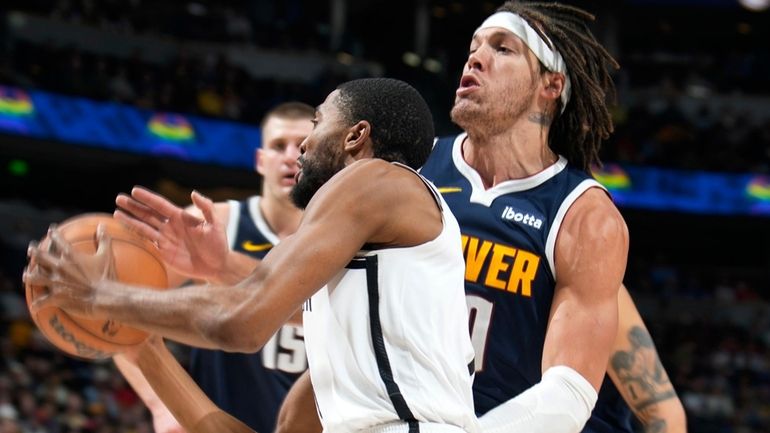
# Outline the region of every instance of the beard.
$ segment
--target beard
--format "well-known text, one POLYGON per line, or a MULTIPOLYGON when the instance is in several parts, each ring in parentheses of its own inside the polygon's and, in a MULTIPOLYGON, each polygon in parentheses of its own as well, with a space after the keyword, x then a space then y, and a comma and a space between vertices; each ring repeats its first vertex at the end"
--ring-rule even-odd
POLYGON ((487 126, 486 123, 488 123, 490 118, 490 111, 489 107, 481 107, 478 102, 467 99, 457 99, 454 104, 450 112, 450 117, 453 123, 459 126, 464 130, 467 130, 471 125, 475 124, 481 126, 487 126), (479 125, 480 123, 484 123, 484 125, 479 125))
POLYGON ((330 159, 324 161, 310 160, 300 157, 300 161, 302 167, 300 179, 291 191, 290 197, 296 207, 304 210, 318 190, 330 179, 338 172, 344 168, 344 162, 330 159))
POLYGON ((513 89, 496 93, 491 97, 486 94, 476 94, 468 97, 456 99, 450 113, 451 120, 465 131, 482 131, 486 133, 494 133, 506 129, 516 120, 528 112, 530 102, 534 97, 536 90, 536 83, 532 82, 529 86, 522 84, 513 89))

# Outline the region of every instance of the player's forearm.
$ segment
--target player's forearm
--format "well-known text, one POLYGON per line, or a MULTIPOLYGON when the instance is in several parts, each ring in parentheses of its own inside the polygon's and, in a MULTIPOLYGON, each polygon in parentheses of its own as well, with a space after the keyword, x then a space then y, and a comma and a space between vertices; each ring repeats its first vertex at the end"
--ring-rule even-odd
MULTIPOLYGON (((238 328, 232 323, 237 319, 245 323, 253 317, 242 316, 235 318, 233 312, 242 311, 244 303, 249 302, 249 298, 242 288, 204 285, 189 286, 162 291, 147 288, 127 287, 117 282, 105 282, 98 285, 93 304, 93 311, 96 316, 108 318, 194 347, 213 348, 234 351, 257 351, 251 345, 256 344, 252 333, 230 331, 238 328)), ((258 315, 255 321, 249 323, 259 328, 258 315)))
POLYGON ((687 433, 687 427, 685 411, 679 398, 674 394, 661 401, 649 405, 643 408, 631 408, 643 427, 645 433, 687 433))
POLYGON ((587 380, 574 370, 565 366, 555 366, 544 372, 542 380, 514 398, 496 407, 479 418, 482 433, 528 432, 533 433, 579 433, 589 418, 598 398, 597 392, 587 380))
POLYGON ((152 415, 154 428, 157 433, 187 433, 163 402, 157 395, 140 370, 132 360, 122 354, 118 354, 113 357, 116 366, 123 375, 126 380, 148 408, 152 415))
POLYGON ((619 392, 647 432, 686 433, 686 416, 681 402, 660 359, 653 340, 643 321, 641 316, 626 288, 622 286, 618 297, 619 313, 619 322, 618 331, 607 371, 619 392))
POLYGON ((150 411, 154 415, 161 405, 165 409, 159 397, 155 393, 136 365, 119 353, 112 358, 116 366, 126 380, 150 411))
POLYGON ((249 427, 218 408, 202 391, 173 357, 160 339, 156 339, 152 338, 132 354, 130 362, 135 365, 160 399, 167 405, 168 409, 185 429, 188 433, 254 433, 249 427))
POLYGON ((618 341, 624 344, 617 343, 609 364, 608 373, 622 396, 646 431, 651 432, 681 433, 686 431, 686 419, 684 410, 671 382, 659 358, 651 337, 640 321, 640 325, 631 326, 624 335, 619 335, 618 341))

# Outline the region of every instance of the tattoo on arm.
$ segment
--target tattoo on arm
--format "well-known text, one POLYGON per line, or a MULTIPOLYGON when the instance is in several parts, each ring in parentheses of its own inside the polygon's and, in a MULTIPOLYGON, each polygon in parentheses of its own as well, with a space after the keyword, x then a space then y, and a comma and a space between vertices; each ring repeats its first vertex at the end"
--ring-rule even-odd
POLYGON ((663 433, 667 431, 666 420, 661 418, 656 412, 654 405, 677 396, 656 351, 654 344, 650 335, 645 329, 639 326, 633 326, 627 336, 632 348, 627 351, 616 351, 611 359, 611 367, 615 372, 625 388, 624 396, 631 407, 644 426, 647 433, 663 433))

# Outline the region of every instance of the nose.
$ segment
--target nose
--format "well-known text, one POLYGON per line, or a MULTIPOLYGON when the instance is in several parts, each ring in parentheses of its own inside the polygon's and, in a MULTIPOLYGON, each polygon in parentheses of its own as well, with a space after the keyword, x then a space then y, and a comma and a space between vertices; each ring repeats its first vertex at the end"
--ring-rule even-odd
POLYGON ((302 143, 297 144, 295 143, 288 144, 284 153, 285 160, 295 163, 297 159, 302 152, 301 147, 302 147, 302 143))
POLYGON ((468 55, 468 59, 466 65, 469 71, 470 70, 484 71, 486 67, 486 63, 487 59, 486 51, 483 46, 481 46, 468 55))
POLYGON ((307 136, 300 144, 298 150, 300 155, 304 154, 306 151, 306 149, 308 138, 307 136))

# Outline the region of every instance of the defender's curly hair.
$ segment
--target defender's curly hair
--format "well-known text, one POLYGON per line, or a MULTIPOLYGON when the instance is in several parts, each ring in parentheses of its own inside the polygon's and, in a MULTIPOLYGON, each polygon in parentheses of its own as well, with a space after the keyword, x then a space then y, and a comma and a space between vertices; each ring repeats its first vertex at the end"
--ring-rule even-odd
MULTIPOLYGON (((520 16, 530 24, 546 43, 550 40, 553 48, 560 52, 566 63, 572 87, 570 100, 565 110, 560 115, 562 102, 558 101, 549 135, 549 146, 556 152, 564 155, 576 166, 588 171, 591 165, 600 163, 598 154, 602 141, 607 139, 614 129, 607 103, 608 99, 615 100, 615 88, 610 74, 612 69, 619 69, 619 64, 596 39, 590 30, 588 25, 596 19, 593 15, 577 7, 557 3, 508 1, 499 8, 498 12, 511 12, 520 16)), ((542 63, 541 70, 546 70, 542 63)))

